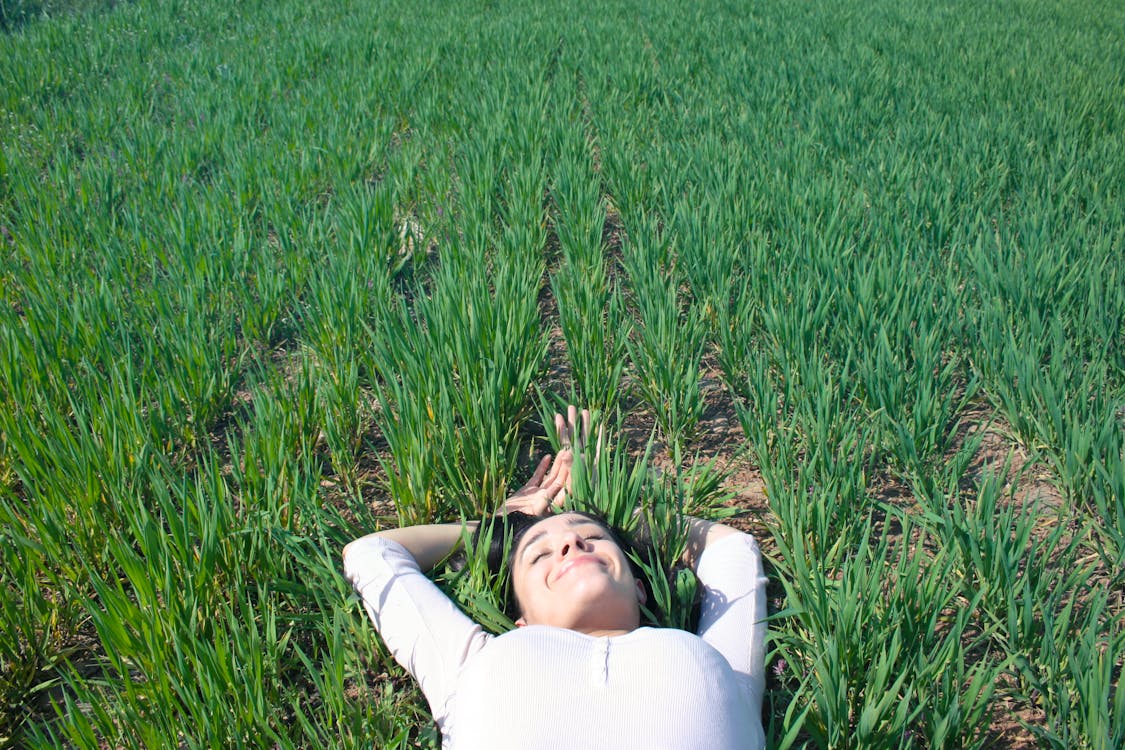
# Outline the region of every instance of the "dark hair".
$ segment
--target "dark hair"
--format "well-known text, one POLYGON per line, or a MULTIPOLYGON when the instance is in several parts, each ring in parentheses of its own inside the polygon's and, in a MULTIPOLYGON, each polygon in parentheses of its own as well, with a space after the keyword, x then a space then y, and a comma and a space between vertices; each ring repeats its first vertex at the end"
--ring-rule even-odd
MULTIPOLYGON (((494 576, 504 576, 505 614, 513 620, 523 615, 511 582, 511 571, 516 551, 528 530, 545 518, 514 511, 505 515, 484 520, 473 534, 473 545, 478 551, 485 540, 488 544, 486 556, 487 567, 494 576)), ((639 546, 621 529, 611 526, 602 516, 584 511, 566 511, 586 518, 602 527, 617 546, 624 552, 633 576, 640 581, 645 594, 647 609, 653 614, 654 624, 659 615, 655 613, 656 604, 653 595, 651 582, 637 561, 645 558, 639 546)))

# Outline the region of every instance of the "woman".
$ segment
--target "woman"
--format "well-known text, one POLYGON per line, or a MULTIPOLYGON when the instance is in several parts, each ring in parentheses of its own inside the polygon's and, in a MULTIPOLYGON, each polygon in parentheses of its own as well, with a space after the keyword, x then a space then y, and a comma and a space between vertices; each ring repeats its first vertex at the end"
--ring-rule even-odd
POLYGON ((344 550, 344 569, 397 661, 418 680, 442 734, 444 750, 567 748, 753 749, 765 746, 760 716, 764 685, 765 585, 759 551, 753 538, 724 525, 691 518, 685 563, 694 569, 705 589, 698 633, 639 626, 646 590, 611 531, 593 516, 569 512, 550 514, 564 499, 573 457, 571 438, 582 446, 588 433, 589 413, 582 411, 583 432, 579 433, 574 406, 555 418, 563 448, 553 462, 545 456, 528 484, 507 501, 501 513, 521 512, 537 517, 514 542, 510 558, 512 590, 520 611, 516 630, 494 637, 460 611, 423 573, 445 558, 461 539, 461 524, 438 524, 383 530, 350 543, 344 550))

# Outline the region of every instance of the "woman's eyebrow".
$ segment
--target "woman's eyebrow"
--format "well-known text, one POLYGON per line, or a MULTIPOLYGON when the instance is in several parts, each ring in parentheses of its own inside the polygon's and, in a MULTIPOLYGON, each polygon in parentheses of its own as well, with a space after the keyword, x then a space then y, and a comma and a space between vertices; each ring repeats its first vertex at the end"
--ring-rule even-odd
POLYGON ((525 541, 522 552, 520 554, 521 560, 526 557, 529 550, 533 545, 544 537, 545 537, 547 532, 542 530, 532 535, 530 538, 525 541))

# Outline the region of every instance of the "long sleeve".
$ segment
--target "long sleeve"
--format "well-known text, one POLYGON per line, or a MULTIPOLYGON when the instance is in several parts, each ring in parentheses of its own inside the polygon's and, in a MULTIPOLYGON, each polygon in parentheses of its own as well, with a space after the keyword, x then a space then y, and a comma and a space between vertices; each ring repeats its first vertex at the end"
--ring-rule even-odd
POLYGON ((362 598, 365 608, 396 660, 418 681, 439 726, 444 731, 459 672, 467 659, 482 648, 491 638, 479 625, 464 614, 423 574, 407 550, 398 543, 377 537, 366 537, 351 544, 344 562, 345 574, 362 598))
POLYGON ((759 707, 765 686, 766 598, 767 579, 764 575, 759 548, 754 538, 746 534, 736 534, 721 539, 705 549, 697 567, 697 574, 705 589, 698 634, 725 657, 735 671, 748 677, 754 700, 759 707))

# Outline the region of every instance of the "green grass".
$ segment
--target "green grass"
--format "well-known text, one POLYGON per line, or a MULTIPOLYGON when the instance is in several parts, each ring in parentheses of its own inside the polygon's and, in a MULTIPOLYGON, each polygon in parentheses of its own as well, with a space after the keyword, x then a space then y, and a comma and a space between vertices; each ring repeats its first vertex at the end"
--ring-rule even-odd
MULTIPOLYGON (((599 409, 610 431, 596 470, 583 464, 575 499, 626 520, 643 503, 661 548, 654 570, 676 557, 679 514, 754 506, 774 593, 766 725, 772 747, 881 748, 1040 746, 1108 749, 1125 743, 1123 572, 1125 553, 1125 113, 1121 9, 1087 2, 902 3, 823 0, 734 4, 457 2, 434 11, 394 0, 310 5, 278 3, 0 3, 0 747, 434 747, 437 741, 420 695, 388 655, 338 570, 343 543, 381 525, 488 514, 551 444, 549 411, 570 398, 599 409), (764 504, 722 473, 729 459, 743 456, 766 488, 764 504), (716 414, 738 429, 718 436, 716 414)), ((496 628, 494 590, 471 568, 441 579, 496 628)), ((668 622, 683 622, 691 581, 680 577, 657 593, 668 622)))

